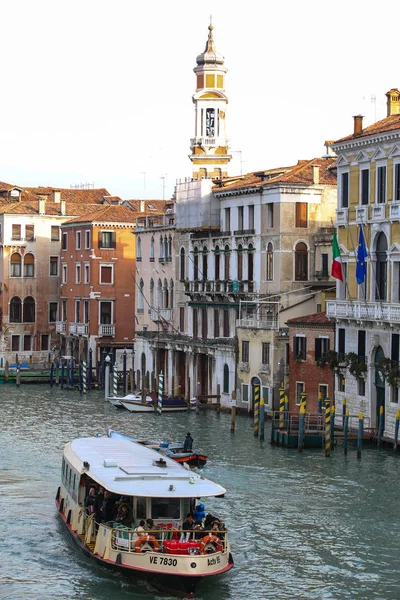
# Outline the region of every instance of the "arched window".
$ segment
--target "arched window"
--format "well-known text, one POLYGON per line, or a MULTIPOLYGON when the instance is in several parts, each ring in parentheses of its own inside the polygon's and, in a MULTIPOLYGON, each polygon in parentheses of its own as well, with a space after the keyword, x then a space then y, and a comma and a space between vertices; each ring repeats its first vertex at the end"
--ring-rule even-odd
POLYGON ((139 235, 137 238, 137 248, 136 257, 137 261, 141 261, 142 259, 142 248, 141 239, 139 235))
POLYGON ((248 249, 248 271, 247 278, 249 282, 249 291, 252 291, 252 287, 254 276, 254 248, 252 244, 250 242, 248 249))
POLYGON ((174 282, 172 278, 171 278, 170 282, 169 293, 169 308, 173 309, 174 307, 174 282))
POLYGON ((218 244, 215 248, 215 252, 214 256, 215 260, 215 279, 216 281, 220 280, 220 250, 218 244))
POLYGON ((180 279, 181 281, 185 280, 185 260, 186 262, 185 249, 183 248, 181 248, 180 255, 180 279))
POLYGON ((163 293, 161 280, 159 278, 158 282, 157 293, 157 304, 159 309, 163 307, 163 293))
POLYGON ((24 277, 34 277, 34 255, 31 253, 26 253, 24 257, 24 277))
POLYGON ((375 298, 376 300, 385 301, 387 297, 387 248, 388 250, 387 240, 385 235, 382 231, 378 236, 376 242, 376 275, 375 298))
POLYGON ((266 280, 268 281, 272 281, 273 279, 273 246, 271 242, 270 241, 267 245, 266 262, 266 280))
POLYGON ((150 250, 150 262, 154 262, 155 254, 154 248, 155 244, 154 237, 153 235, 151 239, 150 250))
POLYGON ((230 250, 229 245, 225 245, 224 262, 224 279, 229 281, 230 277, 230 250))
POLYGON ((150 305, 152 309, 154 306, 154 281, 152 278, 150 281, 150 305))
POLYGON ((168 261, 172 262, 172 239, 171 235, 169 235, 168 240, 168 250, 167 255, 168 261))
POLYGON ((196 246, 194 249, 194 260, 193 258, 194 264, 194 279, 195 281, 199 279, 199 262, 198 249, 196 246))
POLYGON ((144 311, 144 284, 143 279, 141 279, 139 284, 138 303, 138 310, 142 312, 144 311))
POLYGON ((239 244, 237 251, 237 277, 240 282, 243 278, 243 248, 241 244, 239 244))
POLYGON ((164 308, 168 308, 169 304, 168 297, 168 284, 166 279, 164 279, 163 290, 163 302, 162 307, 164 308))
POLYGON ((35 303, 34 298, 33 298, 29 296, 24 299, 23 304, 23 322, 27 323, 31 323, 35 322, 35 303))
POLYGON ((9 318, 11 323, 21 323, 22 321, 22 305, 21 300, 19 297, 15 296, 10 300, 10 316, 9 318))
POLYGON ((202 278, 205 282, 208 278, 208 249, 205 245, 203 248, 202 271, 202 278))
POLYGON ((160 236, 159 249, 159 256, 160 258, 164 258, 164 243, 163 236, 160 236))
POLYGON ((298 242, 295 248, 295 281, 308 281, 308 253, 306 244, 302 242, 298 242))
POLYGON ((224 364, 223 371, 223 393, 229 393, 229 368, 227 364, 224 364))
POLYGON ((18 253, 13 253, 11 256, 11 263, 10 276, 13 277, 21 277, 21 255, 18 253))

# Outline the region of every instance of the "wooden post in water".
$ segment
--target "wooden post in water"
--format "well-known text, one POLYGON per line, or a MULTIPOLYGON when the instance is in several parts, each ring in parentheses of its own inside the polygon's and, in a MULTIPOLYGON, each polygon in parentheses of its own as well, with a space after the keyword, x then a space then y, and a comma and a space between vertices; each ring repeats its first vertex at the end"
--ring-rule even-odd
POLYGON ((134 379, 133 375, 134 371, 133 369, 130 369, 129 374, 130 385, 130 389, 132 394, 134 393, 134 379))
POLYGON ((362 446, 363 434, 363 413, 361 412, 360 411, 359 416, 358 434, 357 445, 357 459, 361 459, 362 446))
POLYGON ((280 388, 279 389, 279 428, 283 430, 285 423, 285 389, 282 381, 280 388))
POLYGON ((260 388, 259 384, 258 384, 254 386, 254 405, 253 409, 254 415, 253 414, 254 422, 254 436, 258 438, 259 432, 259 410, 260 392, 260 388))
POLYGON ((344 427, 344 422, 347 412, 346 413, 347 405, 347 401, 346 397, 344 397, 343 402, 342 409, 342 413, 343 425, 344 427))
POLYGON ((90 391, 92 387, 92 373, 93 375, 92 368, 93 367, 92 360, 92 348, 90 348, 89 351, 89 361, 88 370, 87 383, 87 387, 88 391, 90 391))
POLYGON ((321 414, 322 414, 322 393, 320 390, 318 393, 318 413, 321 414))
POLYGON ((110 357, 107 355, 104 362, 105 364, 105 377, 104 381, 105 381, 104 385, 105 395, 106 400, 109 394, 110 384, 110 357))
POLYGON ((400 418, 400 409, 398 409, 396 413, 395 431, 394 440, 394 450, 396 451, 397 449, 399 432, 400 418))
POLYGON ((19 387, 20 385, 20 366, 18 362, 16 370, 16 386, 19 387))
POLYGON ((289 426, 289 402, 287 394, 285 392, 284 399, 284 426, 285 430, 288 430, 289 426))
POLYGON ((304 443, 305 419, 306 409, 305 410, 305 406, 302 402, 300 407, 299 422, 298 443, 298 452, 302 452, 303 447, 304 443))
POLYGON ((217 384, 217 399, 216 410, 217 414, 220 414, 220 384, 217 384))
POLYGON ((52 362, 50 368, 50 388, 54 387, 53 386, 54 380, 54 362, 52 362))
POLYGON ((381 405, 379 409, 378 431, 377 447, 380 448, 382 439, 383 431, 383 411, 384 413, 383 405, 381 405))
POLYGON ((306 413, 306 407, 307 395, 305 390, 305 388, 301 394, 300 404, 300 408, 303 407, 304 409, 304 413, 306 413))
POLYGON ((65 360, 63 359, 61 359, 61 388, 63 391, 64 387, 64 376, 65 360))
POLYGON ((325 399, 325 456, 330 458, 331 450, 331 409, 330 402, 327 396, 325 399))
POLYGON ((344 452, 345 456, 347 454, 348 446, 348 439, 349 419, 349 409, 346 409, 346 414, 344 418, 344 423, 343 427, 344 431, 344 452))
POLYGON ((82 361, 79 361, 78 371, 79 389, 79 390, 82 395, 83 391, 83 372, 82 361))
POLYGON ((332 453, 334 451, 334 447, 335 423, 335 406, 332 402, 331 411, 331 449, 332 453))
POLYGON ((7 359, 5 363, 5 368, 4 377, 5 383, 8 383, 9 379, 9 362, 7 359))
POLYGON ((261 397, 260 402, 260 440, 264 440, 264 435, 265 417, 265 410, 264 399, 265 398, 261 397))
POLYGON ((235 389, 232 393, 231 408, 231 430, 230 428, 231 433, 234 433, 235 431, 236 408, 236 393, 235 389))
POLYGON ((123 395, 125 396, 127 393, 127 354, 126 349, 124 349, 123 356, 123 395))
POLYGON ((59 358, 58 360, 57 358, 55 367, 56 371, 55 375, 55 381, 57 386, 59 385, 59 381, 60 377, 59 368, 60 367, 59 358))

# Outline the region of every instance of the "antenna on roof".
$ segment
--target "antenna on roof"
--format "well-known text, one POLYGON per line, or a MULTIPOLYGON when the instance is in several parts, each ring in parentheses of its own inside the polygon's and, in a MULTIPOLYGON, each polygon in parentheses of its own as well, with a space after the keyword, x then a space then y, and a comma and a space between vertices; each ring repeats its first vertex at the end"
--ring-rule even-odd
POLYGON ((77 184, 72 184, 70 185, 70 189, 81 190, 85 190, 94 189, 94 182, 92 183, 87 182, 83 183, 77 184))

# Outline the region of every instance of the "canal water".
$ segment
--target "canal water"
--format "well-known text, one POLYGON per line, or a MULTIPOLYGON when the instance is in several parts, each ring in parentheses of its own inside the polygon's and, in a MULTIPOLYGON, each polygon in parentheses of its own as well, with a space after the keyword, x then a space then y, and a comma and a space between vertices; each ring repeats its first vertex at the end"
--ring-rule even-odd
POLYGON ((399 503, 400 493, 400 457, 389 450, 365 449, 360 462, 353 447, 346 458, 340 448, 327 460, 319 450, 302 452, 270 447, 268 427, 264 443, 253 437, 251 419, 238 415, 235 435, 230 434, 230 415, 206 411, 200 414, 136 415, 116 409, 104 401, 102 393, 95 391, 83 398, 78 392, 26 385, 19 388, 2 385, 0 389, 1 431, 0 446, 0 598, 10 600, 144 600, 165 598, 146 584, 133 581, 96 566, 69 541, 56 515, 54 499, 59 482, 62 450, 65 443, 75 437, 105 434, 108 426, 130 434, 173 440, 183 439, 188 430, 192 433, 196 446, 210 457, 203 474, 225 486, 229 490, 224 499, 206 500, 206 511, 219 514, 228 526, 235 563, 234 569, 218 580, 200 587, 196 598, 203 600, 247 599, 251 600, 346 599, 387 600, 400 598, 399 575, 400 537, 399 503))

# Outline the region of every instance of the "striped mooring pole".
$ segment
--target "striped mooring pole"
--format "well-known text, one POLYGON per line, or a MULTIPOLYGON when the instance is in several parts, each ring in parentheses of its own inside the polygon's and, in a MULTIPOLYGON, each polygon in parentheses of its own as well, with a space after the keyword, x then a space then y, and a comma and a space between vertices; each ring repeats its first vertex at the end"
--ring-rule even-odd
POLYGON ((301 392, 300 405, 300 409, 303 408, 304 408, 304 413, 306 413, 306 407, 307 395, 304 389, 302 393, 301 392))
POLYGON ((82 361, 79 361, 78 373, 79 375, 79 390, 82 395, 83 389, 83 372, 82 361))
POLYGON ((361 459, 362 448, 363 432, 363 414, 361 411, 359 414, 358 439, 357 440, 357 459, 361 459))
POLYGON ((396 413, 395 429, 394 444, 394 450, 396 451, 397 449, 399 432, 400 418, 400 409, 398 409, 396 413))
POLYGON ((72 388, 74 385, 74 376, 75 362, 73 358, 72 358, 70 362, 70 384, 72 388))
POLYGON ((261 397, 260 402, 260 440, 264 440, 264 435, 265 417, 265 408, 264 399, 265 398, 261 397))
POLYGON ((331 450, 331 408, 330 401, 327 396, 325 399, 325 456, 330 458, 331 450))
POLYGON ((285 389, 282 382, 280 387, 279 390, 279 420, 279 428, 282 429, 284 428, 284 424, 285 400, 285 389))
POLYGON ((159 414, 163 413, 162 412, 162 404, 163 388, 163 384, 164 376, 162 370, 159 375, 158 382, 158 405, 157 409, 159 414))
POLYGON ((86 361, 83 361, 83 393, 86 394, 87 392, 87 365, 86 361))
POLYGON ((114 365, 113 374, 113 395, 116 396, 118 395, 118 372, 116 366, 117 365, 114 365))
POLYGON ((300 407, 299 424, 298 445, 298 452, 302 452, 303 447, 304 443, 305 421, 305 415, 306 411, 304 403, 303 405, 302 403, 300 407))
POLYGON ((349 409, 346 409, 346 414, 344 418, 344 423, 343 427, 344 431, 344 454, 347 454, 348 446, 348 439, 349 419, 349 413, 350 415, 349 409))
POLYGON ((335 421, 335 406, 336 405, 332 404, 331 409, 331 449, 332 453, 334 451, 334 447, 335 421))
POLYGON ((259 417, 260 395, 260 388, 259 384, 258 384, 254 386, 254 436, 258 438, 259 432, 259 417))
POLYGON ((378 436, 377 445, 378 449, 381 445, 382 438, 383 432, 383 421, 384 409, 382 404, 379 409, 378 431, 378 436))

